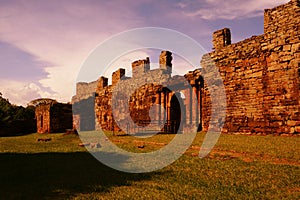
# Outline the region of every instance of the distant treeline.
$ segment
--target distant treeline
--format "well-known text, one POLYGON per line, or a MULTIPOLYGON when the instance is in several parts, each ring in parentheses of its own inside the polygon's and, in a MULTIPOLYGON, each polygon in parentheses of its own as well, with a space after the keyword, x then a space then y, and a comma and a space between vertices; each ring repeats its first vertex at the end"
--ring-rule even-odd
POLYGON ((2 97, 2 93, 0 93, 0 136, 5 136, 20 135, 29 133, 36 132, 35 113, 35 107, 33 106, 28 106, 25 108, 22 106, 17 106, 10 103, 9 100, 2 97))

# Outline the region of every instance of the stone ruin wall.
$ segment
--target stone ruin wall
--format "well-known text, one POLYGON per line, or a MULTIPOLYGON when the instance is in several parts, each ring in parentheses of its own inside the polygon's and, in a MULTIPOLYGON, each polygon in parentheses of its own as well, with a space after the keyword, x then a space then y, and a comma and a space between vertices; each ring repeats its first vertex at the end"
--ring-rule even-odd
MULTIPOLYGON (((115 113, 121 121, 127 119, 124 114, 125 110, 124 105, 126 102, 124 99, 126 94, 121 93, 129 90, 129 87, 135 87, 141 82, 151 83, 146 85, 141 85, 130 95, 129 104, 129 109, 130 115, 133 121, 140 125, 142 125, 138 123, 141 121, 146 121, 150 120, 149 115, 149 110, 153 105, 156 101, 156 95, 162 87, 159 85, 151 82, 151 80, 144 80, 147 79, 144 75, 148 72, 150 72, 150 61, 148 57, 143 60, 139 60, 132 63, 132 78, 125 76, 125 69, 120 68, 112 74, 112 85, 107 85, 108 79, 102 76, 99 80, 96 92, 95 104, 96 122, 96 129, 99 130, 100 128, 107 130, 121 131, 115 122, 113 118, 112 107, 112 100, 113 92, 115 92, 118 83, 117 96, 115 102, 118 106, 117 112, 115 113)), ((159 76, 163 80, 167 81, 170 77, 170 73, 164 65, 171 62, 172 58, 170 54, 167 55, 166 52, 163 52, 160 57, 160 69, 151 70, 152 75, 159 76)))
MULTIPOLYGON (((224 29, 217 31, 213 34, 214 51, 202 57, 201 66, 209 68, 211 58, 219 69, 225 87, 227 108, 226 115, 226 121, 222 132, 227 133, 256 134, 300 134, 299 92, 300 88, 299 75, 300 77, 299 54, 299 0, 293 0, 288 3, 272 9, 265 10, 264 35, 256 36, 231 45, 230 29, 224 29)), ((199 97, 198 102, 184 101, 186 124, 198 123, 204 131, 208 129, 211 112, 211 103, 209 90, 201 74, 202 69, 198 69, 185 75, 193 87, 193 91, 181 90, 188 99, 192 95, 199 97)), ((97 82, 96 96, 95 101, 96 129, 102 128, 106 130, 119 130, 112 117, 111 106, 112 89, 125 73, 125 69, 120 69, 113 74, 112 85, 107 86, 107 78, 101 77, 97 82)), ((160 103, 167 109, 171 109, 170 100, 174 92, 161 93, 162 88, 154 84, 141 87, 132 97, 130 102, 132 110, 131 114, 134 119, 143 119, 147 120, 149 108, 155 103, 160 103)), ((148 59, 136 61, 146 67, 141 71, 148 72, 150 63, 148 59)), ((169 54, 159 60, 165 62, 169 54)), ((125 78, 122 82, 126 83, 131 78, 125 78)), ((217 87, 221 82, 215 82, 217 87)))
POLYGON ((46 133, 50 132, 50 104, 46 105, 40 105, 36 107, 35 112, 35 117, 37 120, 37 132, 40 133, 46 133))
MULTIPOLYGON (((227 133, 262 134, 291 134, 300 133, 300 100, 299 96, 300 84, 299 78, 300 74, 300 43, 299 39, 300 31, 300 14, 299 1, 293 0, 293 1, 275 8, 265 10, 264 18, 264 34, 259 36, 254 36, 241 42, 234 44, 230 44, 230 39, 228 39, 228 28, 214 32, 213 39, 215 50, 209 54, 218 67, 224 82, 227 97, 227 105, 226 122, 223 131, 227 133)), ((210 111, 210 107, 209 100, 205 98, 203 107, 204 119, 204 125, 209 121, 210 111)), ((206 55, 201 62, 203 66, 207 65, 206 55)), ((209 97, 209 94, 203 96, 209 97)))
MULTIPOLYGON (((150 70, 150 62, 149 57, 143 60, 139 60, 132 63, 133 72, 132 77, 125 77, 125 69, 119 69, 112 74, 112 85, 107 86, 107 78, 101 76, 96 92, 95 104, 96 122, 96 129, 112 130, 117 131, 121 131, 116 123, 112 113, 112 105, 114 102, 117 106, 115 116, 118 116, 118 121, 124 124, 129 124, 128 119, 132 120, 139 128, 148 126, 150 122, 155 124, 151 127, 158 131, 169 132, 175 132, 179 120, 176 116, 176 111, 173 104, 175 104, 174 99, 175 93, 181 92, 186 98, 179 101, 181 101, 185 111, 182 113, 185 124, 192 126, 198 126, 201 122, 200 101, 191 102, 192 94, 200 98, 199 80, 200 74, 186 77, 194 87, 189 88, 186 79, 182 76, 171 76, 172 70, 172 53, 167 51, 162 51, 159 60, 159 69, 150 70), (130 117, 123 113, 128 113, 124 105, 128 103, 130 117), (176 89, 172 91, 164 86, 172 86, 176 89), (153 77, 157 77, 160 83, 153 81, 153 77), (117 95, 117 98, 112 101, 113 94, 117 95), (161 105, 152 108, 153 104, 161 105), (129 97, 126 102, 126 94, 129 97), (133 91, 132 87, 136 88, 133 91), (186 82, 186 85, 182 83, 186 82)), ((127 126, 125 131, 134 132, 136 127, 127 126)), ((179 130, 181 133, 185 130, 179 130)), ((177 117, 179 116, 177 112, 177 117)))
POLYGON ((72 97, 73 111, 73 126, 78 130, 85 131, 90 130, 94 130, 95 128, 95 110, 94 105, 95 93, 99 80, 88 83, 82 82, 77 83, 76 86, 76 95, 72 97))
POLYGON ((72 104, 76 102, 78 102, 82 100, 83 99, 87 99, 94 95, 97 85, 98 81, 94 81, 89 83, 82 82, 78 82, 76 85, 76 95, 72 97, 72 104))
POLYGON ((41 104, 36 106, 35 115, 36 115, 37 123, 37 132, 40 133, 54 133, 65 132, 67 128, 68 129, 72 129, 73 128, 72 115, 72 105, 70 104, 56 103, 48 103, 46 104, 41 104))

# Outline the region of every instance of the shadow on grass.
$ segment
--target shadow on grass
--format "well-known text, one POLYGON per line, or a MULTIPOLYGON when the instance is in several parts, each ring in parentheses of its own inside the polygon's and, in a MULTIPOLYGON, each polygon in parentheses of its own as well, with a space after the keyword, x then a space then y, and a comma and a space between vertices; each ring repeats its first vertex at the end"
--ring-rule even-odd
MULTIPOLYGON (((111 187, 129 185, 134 181, 141 181, 150 179, 153 173, 143 174, 132 174, 120 172, 103 165, 88 153, 84 152, 75 152, 73 153, 44 153, 32 154, 4 153, 0 154, 0 196, 4 199, 63 199, 79 193, 103 192, 108 192, 111 187)), ((114 157, 119 155, 110 155, 114 157)))
POLYGON ((0 138, 3 137, 13 137, 24 136, 32 134, 35 134, 32 132, 26 133, 22 133, 18 132, 16 133, 0 133, 0 138))

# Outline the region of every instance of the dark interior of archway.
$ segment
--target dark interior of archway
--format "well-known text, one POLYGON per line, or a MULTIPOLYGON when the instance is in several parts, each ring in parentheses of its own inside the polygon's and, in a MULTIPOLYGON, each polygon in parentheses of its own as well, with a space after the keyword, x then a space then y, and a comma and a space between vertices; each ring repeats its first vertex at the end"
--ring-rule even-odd
POLYGON ((171 130, 169 130, 173 133, 177 133, 179 129, 181 120, 181 114, 182 116, 180 105, 184 105, 183 104, 179 94, 177 95, 174 94, 171 99, 170 116, 171 130))

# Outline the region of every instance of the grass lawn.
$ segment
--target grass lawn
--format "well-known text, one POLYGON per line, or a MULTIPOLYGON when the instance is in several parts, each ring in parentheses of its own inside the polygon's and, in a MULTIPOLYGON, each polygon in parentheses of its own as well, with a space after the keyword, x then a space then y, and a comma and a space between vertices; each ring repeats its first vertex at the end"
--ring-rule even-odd
MULTIPOLYGON (((140 174, 130 174, 117 171, 102 164, 96 160, 83 147, 77 146, 81 142, 78 136, 57 134, 32 134, 16 137, 0 137, 0 199, 300 199, 300 137, 249 136, 237 135, 222 135, 211 153, 205 159, 199 159, 197 155, 205 134, 200 132, 195 139, 193 144, 182 157, 169 166, 156 172, 140 174), (37 142, 41 138, 52 138, 47 142, 37 142)), ((146 152, 156 150, 167 144, 175 136, 164 134, 145 139, 135 138, 128 136, 114 136, 108 132, 109 138, 122 148, 135 152, 146 152), (137 148, 142 144, 144 148, 137 148)))

